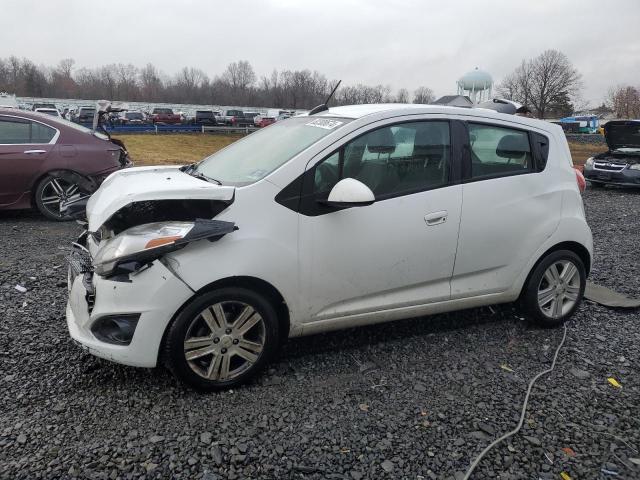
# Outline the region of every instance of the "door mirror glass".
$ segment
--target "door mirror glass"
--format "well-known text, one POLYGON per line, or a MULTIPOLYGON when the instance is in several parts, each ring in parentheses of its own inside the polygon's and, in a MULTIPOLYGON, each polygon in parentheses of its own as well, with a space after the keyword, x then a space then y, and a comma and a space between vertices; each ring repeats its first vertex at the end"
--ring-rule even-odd
POLYGON ((351 178, 345 178, 336 183, 331 190, 325 203, 330 206, 339 207, 364 206, 372 204, 376 199, 370 188, 358 180, 351 178))

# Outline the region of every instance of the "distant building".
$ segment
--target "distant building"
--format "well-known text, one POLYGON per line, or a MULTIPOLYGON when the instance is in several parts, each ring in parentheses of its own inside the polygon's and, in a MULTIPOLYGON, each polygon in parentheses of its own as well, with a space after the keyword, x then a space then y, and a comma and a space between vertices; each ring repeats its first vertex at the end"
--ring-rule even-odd
POLYGON ((465 107, 469 108, 473 106, 473 102, 471 100, 468 96, 460 95, 447 95, 440 98, 433 102, 434 105, 441 105, 450 106, 465 107))
POLYGON ((457 82, 458 95, 467 96, 474 105, 491 99, 492 97, 493 80, 490 74, 484 71, 480 70, 476 67, 475 69, 462 76, 457 82))

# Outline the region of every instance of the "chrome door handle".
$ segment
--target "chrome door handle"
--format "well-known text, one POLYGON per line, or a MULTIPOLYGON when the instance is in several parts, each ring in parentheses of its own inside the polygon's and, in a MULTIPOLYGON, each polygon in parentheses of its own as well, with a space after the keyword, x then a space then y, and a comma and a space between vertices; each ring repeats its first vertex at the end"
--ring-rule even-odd
POLYGON ((425 223, 426 221, 427 226, 432 226, 440 224, 445 223, 448 215, 448 211, 439 211, 428 214, 424 217, 425 223))
POLYGON ((26 154, 41 154, 46 153, 46 150, 27 150, 22 153, 26 154))

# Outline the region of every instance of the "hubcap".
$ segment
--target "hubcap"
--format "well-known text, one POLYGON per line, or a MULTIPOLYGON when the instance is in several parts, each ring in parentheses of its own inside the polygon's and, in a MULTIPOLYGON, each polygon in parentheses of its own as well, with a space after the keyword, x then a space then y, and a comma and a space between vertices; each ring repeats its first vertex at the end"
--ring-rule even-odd
POLYGON ((185 336, 184 349, 185 357, 191 369, 200 376, 208 380, 221 381, 231 380, 244 372, 257 362, 264 348, 265 336, 265 324, 263 319, 257 311, 248 304, 238 301, 225 301, 209 306, 196 316, 189 327, 185 336))
POLYGON ((538 304, 544 315, 550 318, 557 319, 567 314, 574 306, 579 298, 581 283, 581 278, 578 269, 572 261, 568 260, 562 260, 553 264, 548 267, 541 280, 538 289, 538 304))
POLYGON ((61 210, 62 203, 78 192, 78 187, 77 185, 58 178, 51 178, 44 187, 42 191, 40 200, 44 208, 52 214, 59 217, 63 217, 64 216, 61 210))

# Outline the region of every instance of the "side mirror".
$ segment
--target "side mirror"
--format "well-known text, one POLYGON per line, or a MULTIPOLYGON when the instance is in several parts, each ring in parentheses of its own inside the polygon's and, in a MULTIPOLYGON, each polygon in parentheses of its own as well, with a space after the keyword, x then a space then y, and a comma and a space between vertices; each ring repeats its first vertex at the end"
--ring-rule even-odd
POLYGON ((357 206, 365 206, 374 203, 375 197, 370 188, 363 183, 353 178, 344 178, 334 185, 330 192, 327 200, 322 203, 329 206, 343 208, 357 206))

